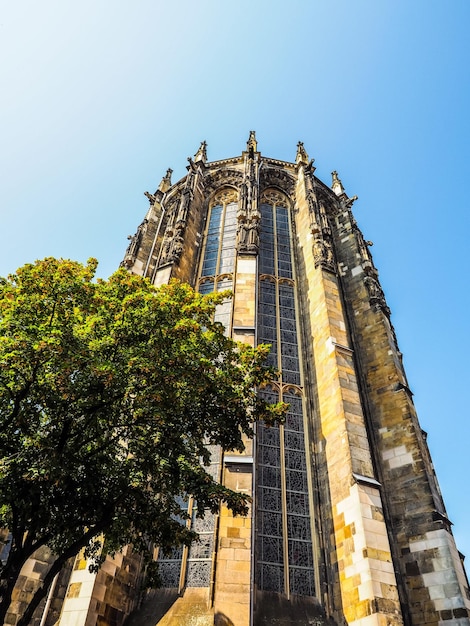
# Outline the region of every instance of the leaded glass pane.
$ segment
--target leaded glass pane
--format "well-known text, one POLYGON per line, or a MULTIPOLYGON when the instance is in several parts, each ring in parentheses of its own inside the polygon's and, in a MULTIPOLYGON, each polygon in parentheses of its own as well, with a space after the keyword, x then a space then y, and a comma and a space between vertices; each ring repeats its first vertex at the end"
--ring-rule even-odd
POLYGON ((282 541, 282 537, 265 536, 261 536, 260 556, 260 560, 269 562, 273 563, 277 563, 282 562, 283 548, 282 541))
POLYGON ((283 381, 288 384, 295 384, 299 385, 300 383, 300 376, 299 372, 287 369, 287 363, 285 369, 283 369, 283 381))
POLYGON ((305 454, 304 450, 301 451, 285 449, 285 458, 286 468, 290 469, 294 469, 300 471, 306 471, 305 454))
POLYGON ((281 323, 281 328, 282 332, 288 332, 292 331, 295 332, 295 336, 297 336, 297 332, 296 327, 295 320, 294 318, 290 319, 283 317, 281 323))
MULTIPOLYGON (((297 357, 297 345, 284 342, 281 342, 281 351, 282 356, 291 357, 297 357)), ((281 337, 281 341, 282 341, 282 335, 281 337)))
POLYGON ((212 565, 212 555, 214 547, 215 515, 206 509, 204 512, 204 517, 197 517, 197 505, 192 512, 192 529, 199 534, 199 539, 193 543, 189 550, 188 559, 186 585, 196 587, 209 585, 210 581, 210 573, 212 565))
POLYGON ((276 301, 276 297, 275 284, 264 279, 261 283, 260 288, 262 292, 263 312, 264 312, 265 305, 271 305, 275 306, 276 301))
POLYGON ((162 588, 171 588, 179 586, 179 581, 181 568, 182 554, 182 548, 175 548, 165 553, 163 550, 159 550, 158 561, 158 569, 162 588))
POLYGON ((276 446, 279 447, 280 443, 279 432, 279 428, 275 426, 269 427, 260 424, 258 431, 258 441, 266 445, 276 446))
POLYGON ((278 467, 280 462, 280 456, 278 447, 273 447, 264 445, 260 445, 258 455, 258 462, 263 465, 278 467))
MULTIPOLYGON (((295 414, 289 412, 286 417, 285 428, 288 429, 303 432, 303 418, 301 415, 295 414)), ((290 402, 291 400, 289 397, 285 402, 290 402)))
POLYGON ((198 518, 196 515, 196 512, 193 512, 192 521, 192 529, 199 534, 204 533, 212 533, 214 529, 215 518, 214 514, 207 510, 202 518, 198 518))
POLYGON ((314 590, 313 569, 305 569, 290 567, 289 570, 289 576, 290 590, 292 594, 312 596, 314 595, 314 590))
POLYGON ((259 511, 258 518, 258 527, 260 535, 266 535, 282 537, 282 516, 281 512, 259 511))
MULTIPOLYGON (((296 346, 296 332, 293 330, 287 330, 283 328, 283 324, 281 324, 281 336, 282 346, 286 345, 291 344, 296 346)), ((284 349, 282 353, 287 353, 284 349)))
POLYGON ((288 515, 288 529, 289 537, 299 539, 310 542, 311 541, 310 526, 310 519, 304 516, 288 515))
POLYGON ((198 540, 193 543, 189 551, 189 559, 206 559, 211 558, 213 547, 213 533, 208 534, 201 534, 198 540))
POLYGON ((289 414, 296 415, 302 415, 302 401, 300 397, 296 395, 292 394, 286 394, 285 399, 289 404, 289 414))
MULTIPOLYGON (((271 343, 271 344, 276 341, 277 337, 277 331, 275 325, 271 326, 264 325, 263 328, 263 342, 266 343, 271 343)), ((265 321, 264 319, 263 317, 263 321, 265 321)), ((275 317, 274 320, 275 322, 275 317)))
POLYGON ((259 481, 263 486, 270 487, 281 488, 281 483, 280 468, 278 467, 260 465, 258 469, 259 475, 259 481))
POLYGON ((216 269, 219 245, 220 237, 220 231, 222 215, 222 208, 221 204, 216 206, 212 207, 209 221, 203 265, 201 273, 202 276, 211 276, 216 274, 216 269))
POLYGON ((196 561, 188 561, 187 569, 186 584, 189 587, 206 587, 210 585, 211 561, 198 560, 196 561))
POLYGON ((259 502, 260 508, 269 511, 281 511, 281 491, 278 489, 274 489, 265 487, 260 490, 259 498, 259 502))
POLYGON ((287 209, 284 207, 276 207, 276 223, 277 245, 278 267, 278 276, 292 278, 292 268, 290 250, 290 234, 287 209))
POLYGON ((261 216, 260 233, 260 245, 259 266, 259 270, 261 274, 275 275, 274 264, 274 228, 272 206, 263 203, 260 207, 261 216))
POLYGON ((292 492, 288 491, 287 494, 287 512, 299 515, 305 514, 305 512, 309 510, 309 506, 307 494, 303 493, 292 492))
MULTIPOLYGON (((233 299, 229 298, 224 300, 221 304, 217 305, 214 317, 214 321, 221 323, 225 327, 227 336, 230 331, 231 318, 232 312, 232 300, 233 299)), ((233 284, 232 279, 225 279, 218 282, 216 289, 218 291, 232 290, 233 284)))
POLYGON ((294 310, 295 308, 293 286, 286 284, 279 284, 279 301, 280 307, 284 307, 287 309, 294 310))
POLYGON ((219 271, 217 272, 220 274, 232 272, 234 267, 235 249, 237 225, 236 215, 237 209, 237 202, 232 202, 227 205, 225 211, 224 229, 222 241, 222 246, 219 271))
POLYGON ((309 542, 294 540, 288 540, 289 560, 289 564, 291 565, 303 567, 312 567, 312 554, 311 543, 309 542))
POLYGON ((259 588, 268 591, 282 592, 284 589, 284 569, 283 565, 277 565, 264 563, 260 563, 258 570, 258 584, 259 588))
POLYGON ((308 486, 306 472, 296 470, 286 469, 286 488, 290 491, 307 492, 308 486))
POLYGON ((205 294, 212 293, 214 289, 214 283, 212 280, 203 282, 199 286, 199 293, 205 294))
POLYGON ((215 445, 211 444, 213 445, 207 445, 206 447, 210 454, 211 463, 220 463, 221 459, 221 448, 219 445, 215 445))
POLYGON ((285 431, 285 444, 286 448, 290 448, 294 450, 304 451, 304 439, 303 434, 293 431, 285 431))
POLYGON ((161 587, 166 588, 174 588, 179 586, 179 582, 181 567, 181 560, 177 561, 158 561, 158 570, 160 578, 161 587))

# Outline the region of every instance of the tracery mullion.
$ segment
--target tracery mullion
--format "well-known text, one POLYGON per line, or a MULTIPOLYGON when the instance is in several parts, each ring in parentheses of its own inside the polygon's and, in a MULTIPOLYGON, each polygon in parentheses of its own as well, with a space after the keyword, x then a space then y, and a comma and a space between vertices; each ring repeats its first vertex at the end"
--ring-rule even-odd
MULTIPOLYGON (((287 501, 286 480, 285 478, 286 472, 284 427, 281 423, 279 428, 280 448, 280 465, 281 487, 282 526, 284 573, 284 591, 289 598, 289 572, 288 549, 287 501)), ((276 285, 276 328, 278 351, 278 366, 282 382, 282 344, 280 322, 279 272, 279 251, 278 226, 276 205, 274 202, 272 207, 273 219, 274 266, 276 285)), ((282 385, 281 383, 279 400, 282 401, 282 385)))

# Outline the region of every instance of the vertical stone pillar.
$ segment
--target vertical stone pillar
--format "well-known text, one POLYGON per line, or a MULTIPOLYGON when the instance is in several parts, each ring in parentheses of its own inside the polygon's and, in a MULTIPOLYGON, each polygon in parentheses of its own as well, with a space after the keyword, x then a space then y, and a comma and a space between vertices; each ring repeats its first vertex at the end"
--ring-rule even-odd
POLYGON ((317 452, 324 462, 323 473, 322 513, 333 533, 326 542, 330 565, 338 571, 333 591, 333 609, 337 619, 345 619, 348 624, 375 625, 400 625, 402 621, 396 582, 387 532, 383 516, 380 486, 375 478, 372 459, 358 387, 352 348, 349 341, 337 275, 319 262, 311 226, 312 220, 305 190, 305 168, 299 168, 296 223, 299 242, 299 254, 305 269, 300 286, 306 308, 305 326, 312 342, 314 359, 313 369, 316 382, 317 423, 315 427, 317 452))
POLYGON ((340 197, 341 208, 336 217, 337 250, 345 298, 347 304, 352 335, 357 346, 356 360, 360 368, 363 385, 367 392, 370 436, 373 442, 378 477, 383 486, 384 497, 396 564, 402 583, 401 591, 403 604, 413 624, 469 624, 470 592, 460 556, 457 550, 435 475, 423 432, 420 427, 403 366, 388 308, 369 249, 370 242, 365 241, 349 209, 345 192, 340 197))
MULTIPOLYGON (((251 507, 247 517, 235 517, 226 507, 222 507, 220 514, 215 576, 214 608, 216 620, 220 619, 221 623, 230 623, 236 626, 249 626, 251 609, 251 575, 252 553, 251 545, 252 521, 252 512, 251 507), (223 622, 224 617, 231 622, 223 622)), ((240 255, 237 260, 237 264, 234 280, 233 323, 233 335, 234 339, 254 345, 255 338, 257 261, 254 255, 240 255)), ((225 454, 223 480, 226 487, 252 495, 253 463, 252 440, 245 440, 245 450, 242 454, 236 453, 225 454)))

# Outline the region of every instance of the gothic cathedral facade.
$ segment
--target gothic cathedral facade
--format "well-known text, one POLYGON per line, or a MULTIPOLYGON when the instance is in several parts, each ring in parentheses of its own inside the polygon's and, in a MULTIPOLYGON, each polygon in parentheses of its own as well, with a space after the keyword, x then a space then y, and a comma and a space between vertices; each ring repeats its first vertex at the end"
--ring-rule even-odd
POLYGON ((137 607, 139 571, 134 558, 126 553, 105 564, 94 580, 84 567, 73 565, 63 586, 61 608, 53 622, 46 615, 42 623, 64 626, 140 626, 199 625, 240 626, 330 624, 357 626, 469 625, 470 593, 461 554, 457 550, 427 446, 425 433, 420 428, 388 308, 370 249, 353 216, 354 197, 348 197, 335 171, 331 187, 319 180, 301 142, 294 163, 267 158, 259 152, 253 131, 241 156, 208 162, 204 142, 189 163, 185 177, 172 184, 170 169, 154 194, 146 193, 151 207, 131 240, 122 263, 129 271, 146 276, 157 286, 175 278, 189 283, 201 293, 230 289, 234 296, 219 306, 215 316, 234 338, 244 342, 272 344, 268 362, 280 371, 277 382, 259 392, 272 401, 282 400, 290 404, 285 424, 269 428, 257 423, 255 436, 242 454, 214 449, 210 471, 228 486, 253 496, 248 517, 233 517, 228 509, 193 521, 201 540, 190 548, 168 554, 157 553, 163 587, 146 592, 137 607), (88 580, 87 601, 77 585, 88 580))
POLYGON ((276 385, 261 391, 268 399, 290 403, 285 425, 269 429, 258 423, 255 437, 242 456, 226 452, 213 459, 214 470, 228 486, 250 492, 254 500, 249 518, 232 518, 227 510, 201 524, 202 541, 185 555, 160 555, 161 569, 166 586, 178 590, 179 597, 161 623, 184 623, 192 603, 209 607, 221 624, 307 624, 330 619, 338 623, 368 625, 469 623, 470 595, 461 555, 457 551, 426 443, 417 418, 390 315, 369 248, 350 210, 356 198, 348 197, 335 171, 331 188, 319 180, 301 142, 293 164, 261 156, 253 131, 241 156, 207 163, 205 142, 190 161, 186 177, 172 185, 169 171, 154 195, 148 194, 150 209, 128 249, 123 263, 129 270, 149 277, 157 285, 174 278, 189 282, 202 293, 229 288, 234 295, 216 314, 234 338, 250 343, 271 343, 269 362, 281 371, 276 385))

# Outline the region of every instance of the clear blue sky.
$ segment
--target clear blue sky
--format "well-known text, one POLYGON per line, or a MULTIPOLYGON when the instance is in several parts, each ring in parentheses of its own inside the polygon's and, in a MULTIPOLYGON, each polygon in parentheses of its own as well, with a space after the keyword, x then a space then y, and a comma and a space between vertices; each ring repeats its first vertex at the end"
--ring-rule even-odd
POLYGON ((354 211, 366 238, 374 241, 373 253, 390 307, 423 428, 429 433, 429 444, 460 550, 470 557, 468 478, 470 473, 468 269, 470 121, 469 45, 470 3, 466 0, 367 0, 290 0, 189 1, 49 0, 0 0, 0 275, 5 275, 24 263, 52 255, 85 261, 90 255, 100 259, 99 275, 107 277, 119 264, 131 234, 143 218, 149 204, 142 192, 155 190, 167 167, 173 167, 175 181, 185 173, 186 157, 195 153, 200 141, 207 140, 209 161, 241 154, 250 130, 256 130, 260 152, 274 158, 293 160, 300 139, 317 165, 317 175, 328 183, 332 169, 337 169, 349 195, 359 195, 354 211))

